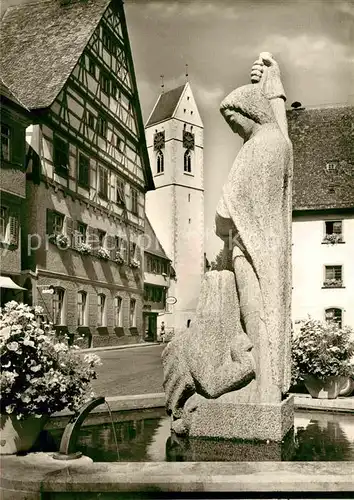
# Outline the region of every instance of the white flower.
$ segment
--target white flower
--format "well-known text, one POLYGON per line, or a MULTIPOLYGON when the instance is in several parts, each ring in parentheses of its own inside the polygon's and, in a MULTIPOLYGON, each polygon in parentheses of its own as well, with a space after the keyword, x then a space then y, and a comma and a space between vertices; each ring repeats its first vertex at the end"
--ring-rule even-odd
POLYGON ((13 405, 9 405, 11 406, 7 406, 6 409, 6 413, 11 414, 14 410, 15 406, 13 405))
POLYGON ((7 368, 11 367, 11 362, 10 360, 7 364, 3 364, 2 367, 3 368, 7 368))
POLYGON ((39 306, 35 306, 34 309, 35 314, 41 314, 43 312, 43 308, 39 306))
POLYGON ((35 343, 33 341, 26 339, 23 342, 23 344, 31 347, 35 347, 35 343))
POLYGON ((25 403, 29 403, 31 399, 28 395, 24 394, 21 395, 21 400, 25 403))
POLYGON ((36 416, 34 417, 38 419, 42 417, 42 414, 37 414, 33 416, 36 416))
POLYGON ((9 327, 1 328, 0 333, 0 338, 1 336, 3 340, 5 340, 10 337, 11 331, 11 326, 7 326, 9 327))
POLYGON ((15 341, 12 342, 7 345, 7 348, 12 351, 17 351, 19 347, 19 344, 15 341))
POLYGON ((34 372, 38 372, 41 368, 41 365, 40 364, 35 366, 30 367, 30 370, 34 372))

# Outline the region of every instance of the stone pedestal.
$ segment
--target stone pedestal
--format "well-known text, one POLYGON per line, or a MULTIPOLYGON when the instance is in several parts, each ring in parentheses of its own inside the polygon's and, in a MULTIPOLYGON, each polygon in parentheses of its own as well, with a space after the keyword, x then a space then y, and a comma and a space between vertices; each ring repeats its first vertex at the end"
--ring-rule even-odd
POLYGON ((286 399, 279 403, 237 403, 225 400, 221 398, 215 400, 211 399, 205 399, 191 415, 191 422, 189 432, 189 437, 207 437, 214 438, 233 439, 269 441, 281 442, 286 434, 291 430, 294 424, 294 409, 293 396, 289 395, 286 399))

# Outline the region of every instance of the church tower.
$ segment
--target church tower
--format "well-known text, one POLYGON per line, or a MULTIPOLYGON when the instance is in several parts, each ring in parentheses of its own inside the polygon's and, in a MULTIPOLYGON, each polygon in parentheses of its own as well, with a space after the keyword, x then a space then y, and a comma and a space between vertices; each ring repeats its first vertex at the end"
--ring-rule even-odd
POLYGON ((167 330, 173 329, 175 333, 180 333, 189 326, 194 317, 199 296, 201 282, 204 272, 204 200, 203 177, 203 124, 189 83, 160 95, 146 124, 146 137, 151 167, 156 190, 146 194, 146 211, 158 238, 171 261, 176 277, 172 282, 167 295, 176 299, 175 304, 166 304, 166 314, 159 316, 159 322, 164 321, 167 330))

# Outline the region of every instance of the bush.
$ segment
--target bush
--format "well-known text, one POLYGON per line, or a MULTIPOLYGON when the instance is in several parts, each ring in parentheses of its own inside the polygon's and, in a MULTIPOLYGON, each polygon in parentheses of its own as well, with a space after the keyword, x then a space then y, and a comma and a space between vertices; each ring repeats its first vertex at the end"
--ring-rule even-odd
POLYGON ((354 331, 349 327, 340 328, 335 322, 322 322, 309 318, 301 323, 299 334, 294 333, 292 343, 292 383, 295 384, 299 382, 303 379, 303 375, 309 374, 317 377, 323 379, 329 376, 354 376, 354 370, 353 358, 354 350, 354 331))
POLYGON ((0 410, 1 414, 16 414, 18 419, 30 416, 42 417, 67 408, 75 412, 88 400, 94 396, 89 382, 96 377, 95 366, 101 362, 95 354, 80 355, 76 346, 70 347, 65 343, 58 340, 52 326, 47 323, 40 326, 36 316, 42 314, 42 307, 32 307, 12 301, 5 305, 4 309, 0 309, 0 354, 2 369, 0 378, 1 388, 0 410))

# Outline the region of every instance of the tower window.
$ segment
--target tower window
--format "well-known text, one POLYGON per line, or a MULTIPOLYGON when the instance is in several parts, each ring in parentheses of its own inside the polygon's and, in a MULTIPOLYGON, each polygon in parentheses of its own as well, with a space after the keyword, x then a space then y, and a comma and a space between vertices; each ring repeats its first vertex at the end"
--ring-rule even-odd
POLYGON ((186 150, 184 154, 184 172, 189 173, 191 173, 191 152, 188 150, 186 150))
POLYGON ((191 196, 192 195, 188 194, 188 202, 192 201, 191 200, 191 196))
POLYGON ((336 323, 341 329, 342 325, 342 310, 338 308, 329 308, 325 310, 325 318, 326 322, 332 322, 336 323))
POLYGON ((163 173, 164 171, 164 155, 162 151, 160 150, 159 150, 156 155, 156 163, 157 173, 163 173))

